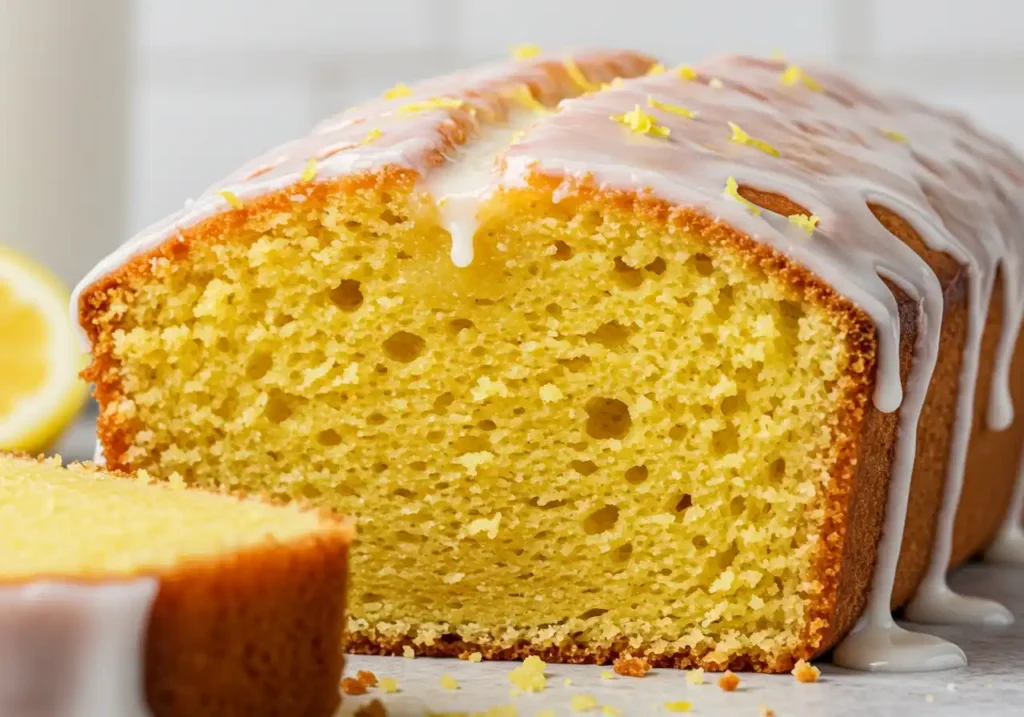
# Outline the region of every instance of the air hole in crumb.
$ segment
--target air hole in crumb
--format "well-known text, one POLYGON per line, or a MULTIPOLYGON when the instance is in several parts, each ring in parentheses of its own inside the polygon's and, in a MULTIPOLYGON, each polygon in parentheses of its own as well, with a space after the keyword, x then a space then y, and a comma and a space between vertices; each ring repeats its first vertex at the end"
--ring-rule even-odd
POLYGON ((706 538, 702 535, 698 535, 693 537, 691 541, 695 548, 701 549, 707 546, 708 542, 706 538))
POLYGON ((470 351, 471 356, 480 357, 485 356, 488 350, 483 346, 474 346, 470 351))
POLYGON ((691 495, 687 493, 683 493, 673 501, 673 510, 677 513, 682 513, 692 505, 692 499, 691 495))
POLYGON ((611 438, 620 439, 626 436, 631 426, 631 419, 628 406, 620 400, 601 397, 596 397, 589 400, 585 407, 588 417, 586 428, 588 435, 597 439, 606 439, 611 438))
POLYGON ((373 464, 372 469, 375 473, 382 473, 386 471, 388 467, 385 463, 378 462, 373 464))
POLYGON ((345 311, 350 312, 354 311, 360 307, 363 303, 364 299, 360 289, 360 282, 349 279, 345 279, 327 293, 331 302, 339 308, 345 311))
POLYGON ((276 315, 273 321, 274 325, 278 327, 282 327, 294 321, 294 316, 285 313, 285 314, 276 315))
POLYGON ((383 347, 388 356, 397 361, 405 363, 412 362, 422 354, 426 346, 424 339, 417 335, 406 331, 400 331, 393 334, 383 342, 383 347))
POLYGON ((366 420, 367 424, 377 426, 384 424, 388 420, 383 414, 375 412, 375 413, 369 415, 366 420))
POLYGON ((738 394, 724 398, 719 406, 724 416, 729 416, 734 414, 739 410, 748 408, 745 391, 738 394))
POLYGON ((553 256, 557 260, 566 260, 572 257, 573 251, 569 245, 563 241, 558 240, 553 244, 556 250, 553 256))
POLYGON ((267 374, 272 367, 274 362, 272 355, 266 352, 261 351, 255 353, 250 359, 246 367, 245 373, 247 378, 254 380, 261 378, 267 374))
POLYGON ((659 256, 646 265, 644 268, 648 271, 657 275, 662 275, 667 268, 667 264, 663 258, 659 256))
POLYGON ((612 559, 616 562, 623 563, 628 561, 631 557, 634 549, 632 543, 627 542, 614 549, 611 554, 612 559))
POLYGON ((374 603, 383 601, 383 596, 375 593, 368 592, 363 594, 362 599, 363 603, 374 603))
POLYGON ((400 251, 396 253, 396 258, 400 260, 407 260, 413 257, 405 251, 400 251))
POLYGON ((415 492, 405 488, 398 488, 393 491, 393 495, 403 498, 410 499, 415 498, 417 494, 415 492))
POLYGON ((446 392, 436 397, 433 404, 434 408, 437 412, 442 412, 453 403, 454 399, 453 393, 446 392))
POLYGON ((680 425, 674 425, 669 431, 669 437, 673 440, 681 440, 685 438, 687 434, 688 430, 686 426, 680 425))
POLYGON ((496 429, 497 427, 495 422, 489 419, 485 419, 480 421, 476 424, 479 429, 486 431, 491 431, 496 429))
POLYGON ((457 318, 449 321, 448 326, 449 331, 454 334, 457 334, 463 330, 473 328, 475 324, 470 320, 462 318, 457 318))
POLYGON ((376 364, 374 368, 375 372, 382 375, 388 373, 387 367, 382 364, 376 364))
POLYGON ((619 516, 619 510, 617 506, 608 504, 593 512, 584 518, 583 525, 584 532, 589 535, 593 535, 609 531, 613 528, 617 521, 619 516))
POLYGON ((410 469, 421 472, 427 470, 427 463, 424 461, 415 461, 409 464, 410 469))
POLYGON ((716 315, 726 320, 730 315, 735 302, 734 290, 732 286, 725 286, 720 289, 718 294, 717 301, 714 308, 716 315))
POLYGON ((292 407, 288 397, 284 394, 275 390, 269 397, 263 413, 272 423, 280 423, 288 419, 292 414, 292 407))
POLYGON ((578 617, 585 620, 590 619, 601 616, 607 613, 608 609, 593 608, 586 611, 578 617))
POLYGON ((461 436, 452 443, 452 449, 459 454, 487 452, 491 449, 490 442, 485 438, 477 436, 461 436))
POLYGON ((559 365, 563 366, 571 372, 576 373, 583 370, 591 364, 591 358, 587 356, 581 356, 565 359, 558 359, 559 365))
POLYGON ((513 409, 513 415, 518 416, 524 415, 526 413, 526 409, 523 407, 517 407, 513 409))
POLYGON ((342 441, 341 436, 333 429, 326 429, 318 433, 316 437, 317 442, 321 445, 328 446, 332 446, 339 445, 342 441))
POLYGON ((399 224, 405 221, 405 218, 393 212, 389 209, 385 209, 380 215, 380 218, 385 222, 391 225, 399 224))
POLYGON ((562 315, 562 308, 556 303, 549 303, 545 308, 548 314, 553 316, 558 317, 562 315))
POLYGON ((425 542, 426 538, 425 536, 416 535, 404 530, 399 530, 394 533, 397 540, 402 543, 416 543, 425 542))
POLYGON ((581 475, 584 476, 588 476, 594 473, 598 470, 598 466, 592 461, 588 460, 584 461, 579 460, 575 460, 570 463, 570 467, 581 475))
POLYGON ((627 482, 633 485, 637 485, 643 483, 648 477, 649 471, 645 465, 638 465, 627 469, 625 473, 625 478, 627 482))
POLYGON ((699 252, 691 258, 697 273, 703 276, 708 276, 712 274, 714 270, 714 265, 712 259, 708 256, 699 252))
POLYGON ((232 345, 230 340, 222 336, 217 339, 215 343, 215 347, 222 352, 226 352, 232 349, 232 345))
POLYGON ((730 513, 734 516, 738 516, 742 514, 746 507, 746 499, 742 496, 735 496, 730 503, 730 513))
POLYGON ((615 257, 614 262, 614 274, 617 281, 626 288, 637 288, 644 282, 644 276, 641 270, 633 268, 624 262, 621 257, 615 257))
POLYGON ((445 436, 445 432, 438 430, 434 430, 427 433, 426 440, 430 441, 435 443, 441 441, 445 436))
POLYGON ((778 480, 785 476, 786 468, 786 462, 782 457, 772 462, 770 466, 770 476, 774 479, 778 480))
POLYGON ((552 509, 565 506, 568 502, 567 500, 554 500, 541 503, 539 498, 535 496, 528 501, 529 506, 542 509, 552 509))
POLYGON ((739 446, 739 441, 738 430, 732 425, 714 432, 712 439, 712 447, 715 452, 721 455, 737 452, 739 446))
POLYGON ((612 349, 620 348, 626 344, 632 332, 631 328, 624 326, 617 321, 613 320, 602 324, 593 332, 585 335, 585 339, 590 343, 597 343, 607 348, 612 349))
POLYGON ((793 301, 784 300, 779 303, 780 312, 785 326, 792 329, 797 329, 799 325, 799 320, 805 316, 805 312, 802 306, 798 303, 793 301))

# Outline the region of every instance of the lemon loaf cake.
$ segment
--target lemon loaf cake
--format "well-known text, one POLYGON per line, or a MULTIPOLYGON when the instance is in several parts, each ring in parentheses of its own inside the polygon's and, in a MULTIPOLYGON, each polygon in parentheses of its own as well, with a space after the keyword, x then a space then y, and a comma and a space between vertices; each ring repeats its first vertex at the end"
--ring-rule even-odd
POLYGON ((347 553, 352 527, 324 513, 236 498, 167 484, 107 475, 92 466, 61 467, 59 459, 43 461, 0 454, 0 714, 21 717, 218 717, 264 715, 328 717, 338 708, 347 553))
POLYGON ((103 451, 113 468, 311 502, 359 517, 347 647, 357 652, 518 658, 532 653, 554 661, 605 662, 627 652, 657 665, 782 671, 834 647, 837 662, 864 669, 936 669, 964 664, 954 644, 896 627, 890 608, 905 604, 914 620, 1006 624, 1013 618, 1001 605, 950 591, 946 568, 998 541, 1004 557, 1021 556, 1010 504, 1024 429, 1011 412, 1024 372, 1016 345, 1022 310, 1021 159, 959 116, 866 90, 833 73, 740 57, 668 69, 632 53, 591 53, 555 58, 522 53, 516 61, 393 89, 255 161, 102 261, 79 286, 75 308, 91 345, 103 451))

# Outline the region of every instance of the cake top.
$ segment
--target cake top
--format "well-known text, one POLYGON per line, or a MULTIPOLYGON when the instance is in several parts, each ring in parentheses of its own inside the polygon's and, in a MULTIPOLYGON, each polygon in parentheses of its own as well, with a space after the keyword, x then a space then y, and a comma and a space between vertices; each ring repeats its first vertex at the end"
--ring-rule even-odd
POLYGON ((295 506, 278 506, 185 488, 182 483, 150 483, 144 473, 138 478, 115 477, 87 466, 61 467, 59 458, 44 461, 0 455, 0 584, 39 576, 85 579, 154 572, 191 559, 197 559, 255 547, 300 540, 309 535, 334 533, 351 534, 350 525, 295 506))

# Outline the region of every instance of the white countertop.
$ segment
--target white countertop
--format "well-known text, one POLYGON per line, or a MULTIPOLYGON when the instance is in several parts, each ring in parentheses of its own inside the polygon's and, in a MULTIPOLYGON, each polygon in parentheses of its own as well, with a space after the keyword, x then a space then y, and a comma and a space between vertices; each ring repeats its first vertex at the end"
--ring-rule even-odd
MULTIPOLYGON (((390 695, 373 688, 365 696, 346 696, 340 715, 347 717, 376 697, 384 703, 391 717, 421 717, 431 712, 475 712, 502 705, 515 705, 520 717, 531 717, 544 708, 554 708, 557 715, 580 715, 570 709, 570 696, 582 693, 595 695, 599 704, 616 706, 624 716, 670 714, 662 705, 667 701, 687 700, 693 704, 693 716, 710 715, 725 717, 759 717, 761 704, 772 709, 777 717, 871 717, 898 716, 977 717, 992 715, 1024 715, 1024 621, 1024 569, 971 564, 956 573, 950 583, 961 592, 999 599, 1014 611, 1019 623, 1006 630, 948 627, 927 629, 959 644, 968 656, 969 667, 945 672, 916 674, 878 674, 851 672, 821 662, 822 676, 816 684, 800 684, 790 675, 741 674, 740 689, 728 694, 717 687, 717 675, 707 673, 705 685, 688 686, 681 671, 655 669, 642 679, 617 676, 610 680, 600 679, 607 667, 548 665, 548 687, 541 693, 511 697, 508 674, 517 663, 470 663, 454 659, 404 658, 349 656, 345 675, 364 669, 398 680, 400 691, 390 695), (447 672, 460 683, 455 692, 440 688, 440 677, 447 672), (570 687, 563 685, 567 676, 573 681, 570 687)), ((600 716, 600 709, 583 714, 600 716)))

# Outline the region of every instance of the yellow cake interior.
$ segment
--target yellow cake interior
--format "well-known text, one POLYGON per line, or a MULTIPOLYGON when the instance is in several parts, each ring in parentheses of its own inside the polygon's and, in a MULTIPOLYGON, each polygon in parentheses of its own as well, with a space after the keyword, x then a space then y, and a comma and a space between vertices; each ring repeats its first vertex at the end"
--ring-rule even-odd
POLYGON ((59 459, 43 461, 0 455, 0 584, 41 577, 67 577, 83 579, 131 574, 168 567, 187 559, 208 557, 266 544, 271 541, 287 542, 326 528, 318 513, 198 491, 167 483, 150 483, 144 474, 134 479, 116 477, 78 466, 62 468, 59 459))
POLYGON ((836 418, 851 368, 846 338, 831 313, 803 302, 792 288, 748 265, 738 252, 590 200, 552 201, 544 192, 525 189, 502 194, 485 210, 472 266, 457 269, 448 256, 450 240, 423 203, 397 191, 374 190, 330 196, 326 205, 263 217, 221 242, 192 245, 186 261, 156 261, 145 284, 116 289, 102 322, 120 326, 112 337, 126 398, 108 408, 112 417, 139 427, 125 456, 127 467, 204 486, 219 485, 311 501, 357 517, 361 533, 354 549, 350 629, 378 641, 461 639, 492 645, 622 645, 662 652, 775 654, 797 643, 821 586, 812 577, 834 449, 836 418))

